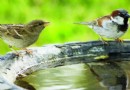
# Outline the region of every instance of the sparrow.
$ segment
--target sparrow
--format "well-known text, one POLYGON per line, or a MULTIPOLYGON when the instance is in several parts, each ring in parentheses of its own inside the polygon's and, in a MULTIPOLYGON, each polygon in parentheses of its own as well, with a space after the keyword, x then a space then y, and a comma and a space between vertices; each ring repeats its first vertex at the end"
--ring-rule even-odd
POLYGON ((0 24, 0 36, 3 40, 3 41, 9 45, 9 46, 13 46, 17 48, 25 48, 29 46, 35 42, 36 42, 41 32, 49 23, 50 22, 46 22, 42 20, 34 20, 32 21, 27 24, 0 24))
POLYGON ((75 24, 79 24, 88 25, 88 27, 89 27, 95 31, 101 38, 104 43, 106 43, 106 42, 103 38, 103 37, 111 39, 115 39, 117 41, 121 42, 124 40, 118 39, 123 35, 124 35, 128 28, 128 20, 130 17, 130 16, 126 10, 122 9, 119 9, 115 10, 109 15, 104 16, 92 21, 88 22, 80 22, 75 24))

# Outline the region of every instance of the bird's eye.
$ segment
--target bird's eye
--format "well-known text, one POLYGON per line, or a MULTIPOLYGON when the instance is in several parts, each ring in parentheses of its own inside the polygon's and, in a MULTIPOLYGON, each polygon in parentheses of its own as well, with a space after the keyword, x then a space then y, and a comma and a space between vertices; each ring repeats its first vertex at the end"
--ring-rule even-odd
POLYGON ((43 22, 41 22, 37 24, 42 25, 43 25, 43 22))

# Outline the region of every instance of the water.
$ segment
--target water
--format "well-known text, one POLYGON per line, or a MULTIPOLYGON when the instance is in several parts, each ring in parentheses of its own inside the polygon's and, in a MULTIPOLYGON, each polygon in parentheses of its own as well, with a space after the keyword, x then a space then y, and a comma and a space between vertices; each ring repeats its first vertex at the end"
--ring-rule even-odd
POLYGON ((99 82, 96 77, 92 74, 87 65, 83 64, 78 64, 76 65, 72 65, 64 66, 56 68, 54 68, 43 70, 38 71, 27 77, 24 79, 27 81, 32 85, 38 90, 107 90, 99 84, 99 82))

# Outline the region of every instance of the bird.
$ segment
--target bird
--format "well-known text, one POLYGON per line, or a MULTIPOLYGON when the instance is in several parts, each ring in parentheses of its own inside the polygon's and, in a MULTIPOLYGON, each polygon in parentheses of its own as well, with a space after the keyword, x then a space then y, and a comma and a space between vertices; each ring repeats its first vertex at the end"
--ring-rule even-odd
POLYGON ((10 46, 13 47, 24 49, 29 46, 36 42, 41 32, 50 22, 46 22, 42 20, 32 20, 32 21, 26 24, 0 24, 0 38, 6 43, 10 46))
POLYGON ((128 28, 128 20, 130 17, 130 15, 127 13, 129 12, 123 9, 118 9, 113 11, 112 12, 112 13, 108 15, 106 15, 102 17, 96 19, 89 22, 78 22, 74 24, 81 24, 86 25, 90 28, 94 30, 100 37, 103 42, 106 43, 107 43, 105 39, 103 37, 110 39, 114 39, 119 42, 123 42, 122 38, 121 40, 120 37, 125 34, 128 28))

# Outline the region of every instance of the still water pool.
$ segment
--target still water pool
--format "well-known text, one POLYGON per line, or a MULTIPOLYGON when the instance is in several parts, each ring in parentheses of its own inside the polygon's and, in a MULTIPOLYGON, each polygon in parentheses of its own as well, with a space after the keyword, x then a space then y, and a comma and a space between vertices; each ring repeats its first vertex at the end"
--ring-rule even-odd
POLYGON ((96 77, 92 74, 87 65, 83 64, 78 64, 76 65, 71 65, 65 66, 54 68, 52 68, 44 70, 39 70, 41 71, 36 72, 29 76, 24 79, 25 80, 27 81, 32 85, 38 90, 108 90, 100 86, 99 82, 96 77))

